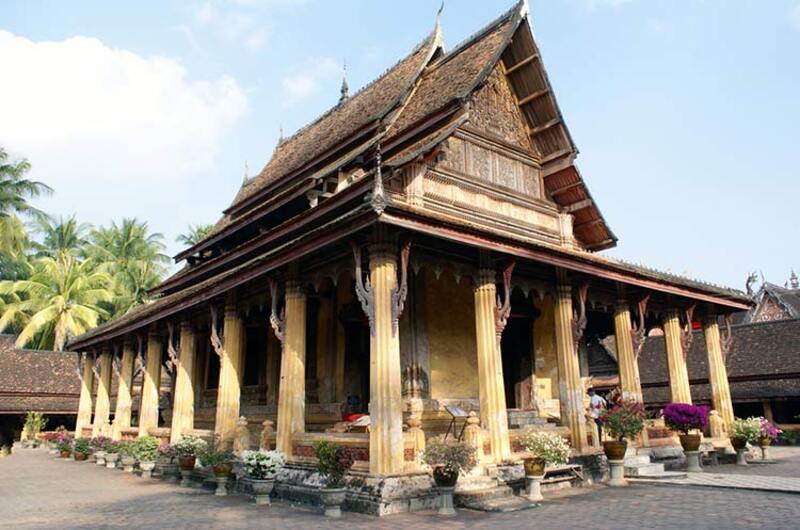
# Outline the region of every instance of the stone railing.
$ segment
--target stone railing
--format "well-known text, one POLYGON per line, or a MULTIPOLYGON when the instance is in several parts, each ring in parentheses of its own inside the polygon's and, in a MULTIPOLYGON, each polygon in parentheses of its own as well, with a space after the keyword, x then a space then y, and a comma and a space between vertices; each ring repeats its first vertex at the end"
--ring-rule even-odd
MULTIPOLYGON (((316 464, 317 460, 314 455, 314 445, 319 442, 326 441, 332 444, 353 449, 355 456, 355 461, 352 470, 357 471, 369 471, 369 433, 328 433, 314 432, 312 433, 298 433, 293 436, 292 451, 289 460, 296 463, 316 464)), ((424 441, 420 442, 418 433, 414 431, 405 431, 404 436, 404 458, 406 472, 415 472, 420 469, 416 458, 418 451, 424 450, 424 441)), ((424 440, 424 433, 421 434, 424 440)))

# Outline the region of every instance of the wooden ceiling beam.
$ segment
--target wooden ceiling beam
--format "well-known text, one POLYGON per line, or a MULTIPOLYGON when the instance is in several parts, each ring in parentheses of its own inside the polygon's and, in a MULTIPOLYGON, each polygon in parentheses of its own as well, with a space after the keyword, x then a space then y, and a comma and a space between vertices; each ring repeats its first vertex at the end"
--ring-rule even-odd
POLYGON ((563 157, 574 153, 573 147, 568 147, 553 152, 543 157, 540 161, 541 164, 545 164, 563 157))
POLYGON ((546 88, 536 91, 518 100, 517 105, 522 106, 550 93, 550 90, 547 86, 546 88))
POLYGON ((528 64, 538 59, 538 54, 534 54, 522 60, 510 67, 505 70, 505 74, 508 75, 518 70, 528 64))
POLYGON ((536 127, 528 131, 529 135, 535 136, 547 130, 560 123, 561 123, 561 119, 559 116, 548 121, 543 124, 536 127))
POLYGON ((570 213, 593 206, 593 202, 592 199, 585 199, 580 201, 579 201, 569 205, 564 208, 567 213, 570 213))
POLYGON ((594 220, 590 220, 578 223, 573 226, 573 229, 577 229, 596 225, 604 223, 602 219, 592 219, 594 220))
POLYGON ((550 192, 551 196, 559 195, 560 194, 573 189, 582 185, 582 181, 578 181, 565 185, 555 189, 550 192))

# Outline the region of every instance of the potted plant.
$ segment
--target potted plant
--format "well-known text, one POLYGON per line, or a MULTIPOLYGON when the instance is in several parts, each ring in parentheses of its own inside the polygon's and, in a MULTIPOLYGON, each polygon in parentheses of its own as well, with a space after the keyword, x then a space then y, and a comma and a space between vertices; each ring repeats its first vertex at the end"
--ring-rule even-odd
POLYGON ((90 440, 86 438, 79 438, 74 441, 73 447, 74 457, 76 461, 85 461, 87 458, 91 450, 90 440))
POLYGON ((111 439, 107 437, 101 435, 91 440, 90 444, 95 456, 95 461, 97 465, 105 465, 105 461, 106 449, 109 443, 111 443, 111 439))
POLYGON ((759 436, 759 446, 763 448, 772 444, 772 442, 778 438, 782 431, 771 422, 763 417, 759 417, 759 424, 760 429, 759 436))
POLYGON ((72 452, 72 440, 67 434, 61 434, 56 440, 56 446, 62 458, 66 459, 70 457, 72 452))
POLYGON ((321 501, 324 507, 324 515, 330 517, 341 517, 341 505, 346 497, 346 489, 344 485, 344 476, 354 463, 354 455, 352 449, 335 445, 325 441, 314 444, 315 455, 318 461, 317 470, 323 478, 325 486, 320 489, 321 501))
POLYGON ((119 458, 119 442, 110 442, 106 445, 105 454, 106 468, 110 469, 114 469, 116 467, 116 463, 119 458))
POLYGON ((136 462, 134 441, 127 441, 123 440, 118 443, 118 452, 123 469, 123 472, 132 473, 136 462))
POLYGON ((250 480, 254 495, 254 500, 255 504, 270 504, 270 495, 274 487, 275 475, 280 468, 285 464, 285 457, 283 453, 279 451, 257 450, 259 451, 246 451, 243 455, 243 466, 246 475, 250 480))
POLYGON ((704 406, 698 406, 690 404, 676 403, 670 403, 663 408, 663 416, 666 426, 670 429, 681 433, 679 436, 680 442, 685 452, 693 452, 698 451, 701 441, 701 434, 689 434, 694 429, 700 430, 704 429, 708 421, 708 408, 704 406))
POLYGON ((232 452, 218 449, 217 443, 213 443, 208 446, 206 450, 200 453, 198 456, 200 463, 203 467, 208 467, 212 468, 217 484, 215 495, 219 496, 223 496, 227 495, 227 482, 233 466, 233 462, 236 457, 232 452))
POLYGON ((432 468, 433 479, 441 493, 441 504, 439 510, 439 515, 452 515, 456 513, 453 508, 452 497, 459 474, 469 472, 477 463, 476 451, 472 446, 454 440, 446 441, 441 437, 436 437, 426 444, 422 457, 423 462, 432 468))
POLYGON ((139 462, 139 467, 141 471, 141 476, 145 478, 150 478, 153 470, 158 452, 159 443, 157 439, 151 436, 146 436, 136 439, 132 444, 133 454, 139 462))
POLYGON ((570 448, 566 440, 555 432, 527 430, 519 439, 520 445, 532 456, 523 460, 526 476, 528 499, 532 501, 539 501, 543 499, 541 492, 541 482, 545 474, 545 469, 548 464, 564 464, 569 460, 570 448))
POLYGON ((178 458, 178 463, 182 478, 181 485, 187 487, 191 485, 190 476, 195 467, 197 455, 203 452, 207 449, 207 442, 201 438, 194 436, 184 435, 172 446, 178 458))
POLYGON ((56 440, 61 434, 57 432, 47 432, 42 434, 41 438, 46 444, 49 450, 49 454, 56 456, 60 454, 56 446, 56 440))
POLYGON ((745 450, 748 443, 755 444, 758 440, 760 435, 761 427, 760 422, 758 418, 750 418, 746 419, 736 418, 732 421, 730 439, 733 447, 736 451, 745 450))
POLYGON ((645 426, 646 415, 642 404, 636 401, 619 399, 612 406, 604 411, 599 418, 608 433, 614 440, 603 441, 603 446, 606 457, 610 461, 616 461, 623 460, 627 450, 627 440, 633 440, 642 432, 645 426))
POLYGON ((37 447, 39 442, 36 438, 39 433, 45 426, 48 420, 42 412, 27 411, 24 425, 24 429, 27 439, 32 447, 37 447))
POLYGON ((161 443, 158 448, 158 452, 156 460, 156 466, 161 478, 174 483, 177 479, 177 475, 178 467, 175 461, 176 454, 173 446, 168 443, 161 443))

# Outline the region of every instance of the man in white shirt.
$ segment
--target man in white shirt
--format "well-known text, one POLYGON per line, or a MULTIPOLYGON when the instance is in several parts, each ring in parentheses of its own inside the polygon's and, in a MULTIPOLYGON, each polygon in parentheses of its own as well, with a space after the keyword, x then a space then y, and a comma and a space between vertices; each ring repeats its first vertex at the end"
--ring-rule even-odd
POLYGON ((589 411, 591 416, 594 420, 598 428, 598 436, 601 441, 602 439, 602 422, 600 418, 607 406, 607 402, 603 397, 596 393, 594 389, 590 388, 588 392, 590 396, 590 409, 589 411))

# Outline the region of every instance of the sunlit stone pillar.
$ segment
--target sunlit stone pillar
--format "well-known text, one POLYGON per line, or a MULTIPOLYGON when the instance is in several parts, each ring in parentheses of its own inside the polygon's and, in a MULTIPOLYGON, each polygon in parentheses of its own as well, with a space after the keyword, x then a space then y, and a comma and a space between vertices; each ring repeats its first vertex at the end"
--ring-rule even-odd
POLYGON ((134 346, 131 341, 126 340, 123 345, 123 353, 120 365, 118 383, 117 396, 112 438, 115 440, 121 440, 121 429, 130 427, 131 421, 132 398, 131 394, 135 355, 134 346))
POLYGON ((508 459, 511 454, 508 431, 508 422, 502 365, 496 327, 496 296, 495 271, 490 269, 480 269, 473 291, 475 308, 480 412, 481 424, 488 431, 491 442, 492 458, 494 462, 501 462, 508 459))
POLYGON ((719 414, 725 425, 726 432, 730 432, 734 416, 727 372, 722 352, 719 328, 716 316, 708 316, 703 323, 703 328, 708 358, 709 379, 712 391, 712 400, 714 408, 719 414))
POLYGON ((197 342, 194 330, 188 321, 183 321, 180 330, 179 360, 176 370, 175 394, 173 404, 173 413, 171 426, 170 437, 172 443, 178 441, 182 435, 192 429, 194 425, 194 383, 193 379, 197 342))
POLYGON ((93 359, 91 355, 84 353, 82 354, 81 375, 81 388, 79 400, 79 406, 76 420, 75 437, 80 437, 83 428, 91 425, 92 419, 92 407, 93 401, 92 397, 94 382, 93 359))
POLYGON ((305 366, 307 297, 300 281, 289 281, 286 286, 285 303, 285 321, 283 350, 282 354, 278 402, 276 448, 288 456, 292 456, 292 438, 294 434, 304 432, 305 426, 305 366))
POLYGON ((583 405, 583 387, 581 382, 578 357, 572 331, 573 314, 571 289, 571 285, 561 284, 557 286, 557 295, 555 299, 555 321, 557 356, 559 376, 559 391, 560 407, 562 423, 570 429, 572 446, 578 452, 583 451, 587 444, 586 420, 583 405))
POLYGON ((222 445, 231 448, 239 416, 245 341, 245 331, 244 324, 233 297, 229 297, 225 307, 223 335, 223 349, 220 361, 220 371, 216 410, 215 432, 219 437, 222 445))
POLYGON ((638 362, 634 351, 630 310, 627 301, 619 300, 615 306, 614 317, 615 342, 619 368, 620 388, 623 399, 635 401, 641 403, 643 402, 638 362))
POLYGON ((668 310, 665 315, 663 321, 664 338, 665 342, 671 394, 671 400, 675 403, 683 403, 690 404, 692 403, 688 373, 686 362, 686 358, 681 341, 681 328, 678 310, 668 310))
POLYGON ((150 435, 150 429, 158 427, 159 409, 159 398, 162 356, 162 344, 160 334, 152 327, 148 335, 147 353, 143 377, 141 403, 139 415, 139 424, 138 437, 144 437, 150 435))
POLYGON ((377 244, 370 247, 369 263, 374 315, 370 344, 370 399, 369 408, 371 424, 370 429, 370 473, 384 475, 402 472, 404 463, 404 453, 402 423, 402 399, 399 336, 398 326, 393 325, 392 292, 397 286, 397 274, 396 251, 390 246, 377 244))
POLYGON ((110 399, 112 362, 110 346, 104 346, 101 353, 100 358, 99 380, 98 380, 94 419, 93 423, 92 436, 95 437, 103 433, 103 429, 110 419, 110 399))

